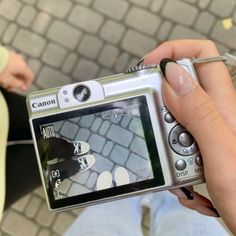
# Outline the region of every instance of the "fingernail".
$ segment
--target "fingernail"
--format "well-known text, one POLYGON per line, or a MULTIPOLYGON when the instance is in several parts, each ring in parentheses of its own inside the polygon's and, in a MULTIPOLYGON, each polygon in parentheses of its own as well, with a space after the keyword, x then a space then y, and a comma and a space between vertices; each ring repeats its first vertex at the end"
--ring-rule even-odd
POLYGON ((183 187, 181 188, 179 188, 170 190, 170 192, 177 196, 179 198, 191 200, 195 199, 194 198, 193 193, 187 189, 183 187))
POLYGON ((196 209, 198 212, 204 215, 216 217, 220 217, 219 213, 218 212, 216 209, 217 208, 212 207, 202 206, 197 206, 196 209))
POLYGON ((164 76, 165 78, 166 76, 166 69, 167 63, 171 62, 176 63, 176 61, 169 58, 165 58, 161 60, 160 63, 160 67, 161 71, 164 76))
POLYGON ((160 68, 164 77, 165 77, 171 87, 175 92, 175 93, 180 96, 186 94, 192 90, 196 84, 196 83, 192 78, 190 74, 183 68, 174 61, 171 59, 163 59, 160 63, 160 68))
POLYGON ((183 193, 184 193, 187 198, 187 199, 192 200, 194 199, 193 193, 186 188, 184 187, 182 187, 180 188, 183 193))

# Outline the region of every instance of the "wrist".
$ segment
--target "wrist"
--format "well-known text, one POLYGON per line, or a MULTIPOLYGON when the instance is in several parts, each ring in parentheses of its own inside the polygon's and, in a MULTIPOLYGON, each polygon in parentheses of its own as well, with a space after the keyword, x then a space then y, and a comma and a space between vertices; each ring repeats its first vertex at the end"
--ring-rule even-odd
POLYGON ((0 74, 5 70, 8 64, 9 58, 9 51, 4 47, 0 45, 0 74))

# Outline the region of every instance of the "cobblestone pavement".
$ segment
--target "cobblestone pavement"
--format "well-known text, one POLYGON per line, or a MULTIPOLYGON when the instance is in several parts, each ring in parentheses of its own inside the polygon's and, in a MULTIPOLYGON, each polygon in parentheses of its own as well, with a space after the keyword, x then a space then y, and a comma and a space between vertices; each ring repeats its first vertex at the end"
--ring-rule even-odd
MULTIPOLYGON (((236 53, 236 0, 109 0, 0 0, 0 35, 2 44, 23 54, 28 63, 34 72, 36 78, 31 91, 58 86, 73 82, 86 80, 121 72, 126 68, 136 64, 139 59, 162 42, 170 39, 193 38, 207 38, 213 40, 221 52, 236 53), (222 20, 233 24, 227 29, 222 25, 222 20)), ((9 211, 7 211, 1 224, 0 236, 8 235, 33 236, 62 235, 65 230, 81 212, 81 210, 74 210, 56 214, 48 211, 42 189, 40 188, 16 202, 9 211)), ((145 216, 143 226, 144 231, 148 233, 147 218, 145 216)))

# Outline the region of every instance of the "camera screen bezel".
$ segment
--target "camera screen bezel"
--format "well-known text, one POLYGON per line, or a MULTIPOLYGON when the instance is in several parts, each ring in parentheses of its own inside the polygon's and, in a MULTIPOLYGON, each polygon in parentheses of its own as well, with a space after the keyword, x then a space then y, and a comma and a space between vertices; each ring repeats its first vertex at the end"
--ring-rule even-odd
MULTIPOLYGON (((55 122, 74 118, 105 111, 117 108, 121 108, 124 102, 130 105, 137 104, 137 99, 140 106, 140 117, 142 124, 147 147, 152 168, 153 172, 154 178, 121 186, 118 186, 103 190, 91 192, 83 194, 55 200, 52 188, 50 184, 45 188, 47 192, 48 197, 48 201, 51 209, 55 209, 68 207, 81 204, 85 204, 91 202, 113 197, 141 191, 147 189, 161 186, 165 185, 164 177, 154 133, 148 107, 148 103, 145 95, 133 97, 98 105, 91 107, 80 109, 76 109, 72 111, 68 111, 39 118, 32 119, 32 124, 34 129, 37 146, 40 138, 41 137, 40 126, 51 123, 55 122)), ((44 177, 41 160, 40 158, 40 167, 42 172, 42 176, 44 177)), ((38 152, 41 157, 41 150, 38 148, 38 152)), ((46 181, 44 178, 44 184, 46 181)))

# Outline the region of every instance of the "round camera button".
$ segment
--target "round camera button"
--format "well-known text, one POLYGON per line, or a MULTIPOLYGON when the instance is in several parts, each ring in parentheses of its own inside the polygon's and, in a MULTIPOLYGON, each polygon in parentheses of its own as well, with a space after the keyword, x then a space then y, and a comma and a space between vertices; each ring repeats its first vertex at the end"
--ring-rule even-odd
POLYGON ((82 85, 78 85, 74 90, 74 94, 73 92, 75 98, 80 102, 84 102, 88 100, 90 98, 91 94, 90 89, 86 86, 82 85))
POLYGON ((67 90, 63 90, 63 95, 67 95, 68 94, 67 90))
POLYGON ((189 147, 193 144, 194 140, 192 136, 189 132, 185 131, 183 132, 181 132, 178 137, 178 140, 181 146, 185 147, 189 147))
POLYGON ((172 123, 176 120, 175 119, 171 113, 169 112, 167 112, 164 117, 165 121, 168 123, 172 123))
POLYGON ((185 169, 187 165, 185 161, 186 160, 180 159, 176 161, 175 166, 177 170, 181 171, 185 169))
POLYGON ((197 156, 195 160, 196 164, 199 166, 203 166, 202 156, 201 158, 201 156, 197 156))
POLYGON ((69 103, 69 99, 67 98, 64 99, 65 103, 69 103))

